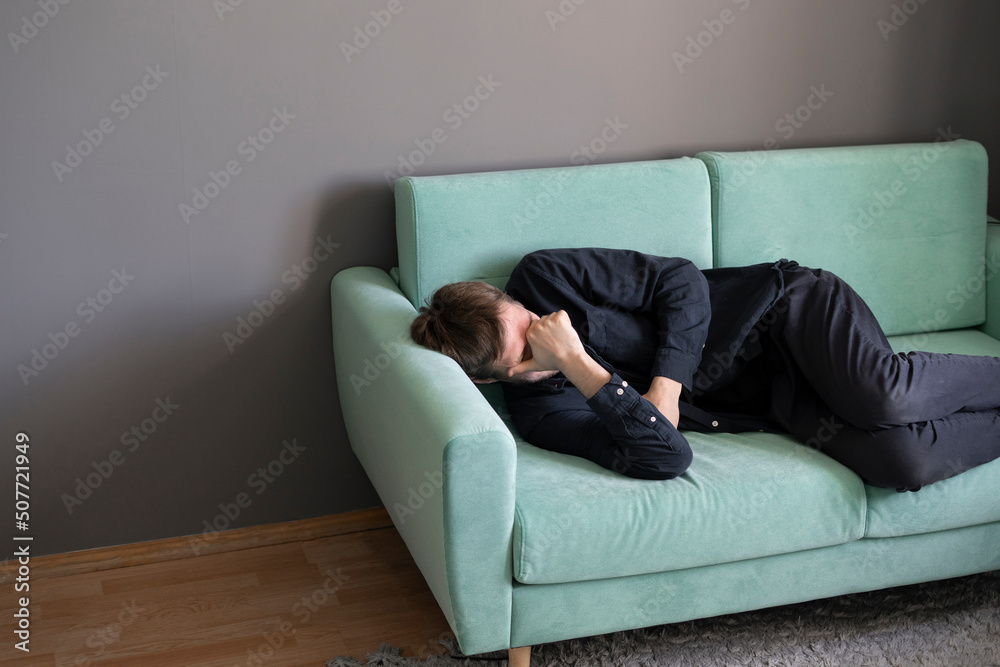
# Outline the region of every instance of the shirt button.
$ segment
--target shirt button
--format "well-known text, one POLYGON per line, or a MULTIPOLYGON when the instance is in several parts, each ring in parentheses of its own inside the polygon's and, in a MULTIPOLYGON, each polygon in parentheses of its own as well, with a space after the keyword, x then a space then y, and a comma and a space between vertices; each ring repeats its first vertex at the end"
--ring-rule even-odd
POLYGON ((650 419, 651 422, 656 422, 656 418, 655 416, 651 416, 650 419))
POLYGON ((627 387, 628 385, 626 381, 622 381, 622 387, 627 387))
POLYGON ((620 388, 617 390, 617 394, 619 395, 623 395, 624 391, 624 390, 620 388))
POLYGON ((713 428, 714 427, 718 427, 719 426, 719 422, 715 420, 713 420, 711 424, 713 428))

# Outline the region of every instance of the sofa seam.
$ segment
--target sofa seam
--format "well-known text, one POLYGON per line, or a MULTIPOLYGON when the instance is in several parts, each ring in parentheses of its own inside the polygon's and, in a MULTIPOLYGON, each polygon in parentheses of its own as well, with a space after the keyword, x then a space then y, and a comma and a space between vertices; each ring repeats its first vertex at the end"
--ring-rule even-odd
MULTIPOLYGON (((523 516, 517 504, 515 493, 514 513, 515 511, 515 521, 514 532, 517 532, 516 526, 520 524, 520 541, 521 545, 519 550, 517 562, 518 568, 522 578, 524 577, 524 552, 525 534, 526 530, 523 516)), ((520 580, 516 572, 512 574, 514 580, 526 583, 520 580)), ((514 542, 512 539, 512 547, 514 542)))
POLYGON ((407 177, 406 185, 408 189, 408 196, 412 213, 412 231, 414 242, 414 286, 415 292, 414 297, 417 303, 417 310, 421 307, 420 299, 422 279, 420 265, 420 236, 418 233, 418 210, 413 182, 412 178, 407 177))
POLYGON ((715 268, 719 266, 719 258, 720 254, 718 221, 719 217, 719 206, 720 200, 719 193, 721 190, 721 174, 714 154, 711 158, 712 162, 710 168, 708 163, 704 163, 706 168, 706 174, 708 178, 710 213, 710 219, 712 243, 712 267, 715 268), (713 183, 713 168, 715 173, 714 184, 713 183))
POLYGON ((863 500, 863 522, 861 538, 859 539, 864 539, 868 537, 869 519, 870 510, 869 501, 868 487, 862 480, 863 500))
MULTIPOLYGON (((508 440, 516 446, 513 436, 506 424, 503 424, 505 430, 500 430, 490 427, 482 428, 478 430, 459 433, 453 435, 449 437, 442 451, 446 450, 456 439, 464 437, 491 433, 495 433, 502 436, 507 436, 508 440)), ((490 405, 491 410, 494 409, 490 405)))
POLYGON ((698 158, 705 167, 705 172, 708 178, 710 210, 710 218, 712 245, 712 267, 717 268, 719 264, 719 245, 718 220, 719 198, 718 193, 721 189, 721 172, 717 155, 715 151, 700 152, 703 157, 698 158))

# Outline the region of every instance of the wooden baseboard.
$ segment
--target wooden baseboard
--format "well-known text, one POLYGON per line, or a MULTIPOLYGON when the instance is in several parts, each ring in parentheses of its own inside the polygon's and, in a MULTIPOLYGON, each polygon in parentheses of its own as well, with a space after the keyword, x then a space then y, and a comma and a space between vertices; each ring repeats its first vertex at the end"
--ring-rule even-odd
POLYGON ((31 558, 33 578, 57 577, 209 555, 257 547, 318 539, 342 534, 389 527, 393 525, 388 513, 383 506, 308 519, 226 530, 206 535, 194 535, 35 557, 31 558))

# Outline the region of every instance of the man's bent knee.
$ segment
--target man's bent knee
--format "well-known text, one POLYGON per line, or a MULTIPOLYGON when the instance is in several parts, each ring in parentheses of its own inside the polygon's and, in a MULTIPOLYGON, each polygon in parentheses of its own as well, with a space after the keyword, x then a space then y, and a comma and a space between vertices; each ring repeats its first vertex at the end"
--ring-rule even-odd
POLYGON ((693 459, 693 454, 690 449, 678 452, 673 452, 670 456, 650 461, 637 459, 619 455, 612 466, 612 470, 629 477, 650 480, 667 480, 672 479, 684 473, 689 467, 693 459))
POLYGON ((855 395, 849 408, 843 411, 842 417, 858 428, 869 431, 904 426, 913 422, 925 420, 926 416, 915 414, 913 400, 903 392, 870 388, 864 388, 855 395))
POLYGON ((837 435, 823 446, 820 450, 852 470, 868 485, 903 490, 915 490, 949 475, 939 470, 929 456, 913 427, 899 427, 880 432, 876 431, 860 432, 854 429, 848 429, 837 435))
POLYGON ((915 491, 926 485, 944 478, 947 474, 935 468, 925 452, 920 448, 908 429, 901 429, 890 438, 891 442, 882 443, 889 449, 881 456, 873 457, 874 461, 867 475, 861 475, 870 484, 900 491, 915 491))

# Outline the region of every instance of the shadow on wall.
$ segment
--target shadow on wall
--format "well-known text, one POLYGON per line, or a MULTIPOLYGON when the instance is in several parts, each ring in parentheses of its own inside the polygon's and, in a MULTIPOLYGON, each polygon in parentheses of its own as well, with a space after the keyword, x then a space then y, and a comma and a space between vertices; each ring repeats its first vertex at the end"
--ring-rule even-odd
MULTIPOLYGON (((784 99, 765 135, 750 140, 686 147, 686 155, 703 150, 735 151, 924 142, 933 142, 947 138, 963 138, 981 142, 990 154, 1000 150, 992 111, 1000 100, 1000 88, 993 78, 984 79, 982 72, 1000 70, 1000 52, 993 45, 992 28, 1000 22, 1000 6, 996 3, 932 3, 925 0, 892 0, 872 6, 856 23, 836 26, 848 39, 840 48, 853 49, 883 59, 883 66, 863 67, 853 73, 838 72, 831 82, 820 78, 798 99, 784 99), (844 120, 830 135, 823 92, 827 90, 831 105, 844 120)), ((823 25, 817 22, 831 19, 807 4, 785 11, 793 16, 799 29, 787 38, 798 41, 798 52, 808 54, 815 49, 814 38, 823 32, 823 25)), ((995 211, 999 174, 991 170, 991 209, 995 211)))
MULTIPOLYGON (((983 79, 982 72, 1000 70, 1000 54, 995 47, 995 27, 1000 21, 1000 4, 965 2, 944 4, 928 3, 924 0, 900 0, 881 12, 876 26, 881 41, 895 53, 893 79, 893 116, 902 119, 917 119, 918 131, 903 132, 880 143, 903 142, 926 142, 958 138, 973 140, 982 144, 993 162, 1000 153, 1000 143, 994 110, 1000 102, 1000 88, 993 78, 983 79), (945 95, 935 95, 932 91, 946 91, 945 95)), ((989 172, 989 210, 996 211, 1000 176, 992 168, 989 172)))
POLYGON ((1000 51, 996 47, 996 26, 1000 24, 1000 3, 960 3, 955 30, 948 46, 951 53, 948 102, 948 115, 957 128, 965 128, 968 138, 983 143, 993 167, 989 169, 989 192, 988 211, 995 217, 1000 217, 1000 170, 996 166, 1000 151, 1000 125, 996 120, 996 110, 1000 105, 1000 83, 995 75, 984 80, 981 72, 1000 72, 1000 51))

